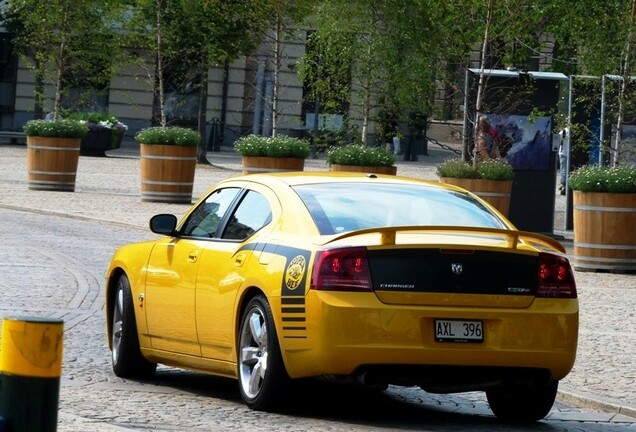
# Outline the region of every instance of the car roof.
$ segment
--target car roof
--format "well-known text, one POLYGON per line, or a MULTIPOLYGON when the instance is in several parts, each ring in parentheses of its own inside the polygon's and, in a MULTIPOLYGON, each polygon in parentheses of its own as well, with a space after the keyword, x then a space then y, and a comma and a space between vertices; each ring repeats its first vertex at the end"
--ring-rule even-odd
POLYGON ((407 177, 369 173, 343 172, 317 171, 303 171, 301 172, 288 172, 257 174, 253 174, 234 177, 230 180, 239 181, 251 181, 271 186, 284 184, 290 186, 294 186, 308 184, 324 184, 336 182, 357 183, 366 183, 380 179, 384 183, 418 185, 428 185, 441 188, 450 189, 455 189, 457 188, 447 186, 435 181, 425 180, 407 177))

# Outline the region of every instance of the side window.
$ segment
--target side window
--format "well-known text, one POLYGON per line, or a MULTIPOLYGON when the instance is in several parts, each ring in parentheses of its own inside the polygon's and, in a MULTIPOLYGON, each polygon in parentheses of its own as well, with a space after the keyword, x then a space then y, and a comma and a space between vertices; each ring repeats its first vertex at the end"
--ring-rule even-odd
POLYGON ((183 235, 188 236, 203 237, 210 238, 215 236, 220 223, 231 204, 240 191, 240 188, 228 188, 218 190, 214 192, 194 210, 187 220, 184 226, 183 235))
POLYGON ((270 206, 266 198, 262 195, 254 191, 249 191, 242 200, 238 206, 235 212, 230 218, 222 237, 224 239, 234 239, 243 240, 249 237, 271 221, 272 215, 270 206))

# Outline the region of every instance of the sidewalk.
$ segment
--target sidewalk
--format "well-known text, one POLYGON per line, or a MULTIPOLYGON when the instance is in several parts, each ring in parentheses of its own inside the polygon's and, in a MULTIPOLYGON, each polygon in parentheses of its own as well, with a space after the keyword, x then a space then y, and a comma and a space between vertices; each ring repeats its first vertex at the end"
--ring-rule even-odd
MULTIPOLYGON (((581 306, 579 349, 574 370, 561 382, 558 399, 566 403, 636 417, 636 302, 636 276, 616 274, 575 272, 581 306)), ((181 217, 190 205, 140 202, 139 152, 136 146, 127 144, 121 149, 109 152, 107 157, 80 157, 75 193, 29 191, 27 185, 26 160, 26 146, 0 145, 0 207, 93 220, 146 230, 149 218, 156 213, 172 213, 181 217)), ((218 153, 208 153, 209 165, 197 165, 193 197, 198 198, 212 186, 223 179, 241 174, 241 159, 230 148, 218 153)), ((429 147, 429 155, 420 155, 417 162, 398 161, 398 175, 438 181, 435 168, 438 163, 455 154, 446 150, 429 147)), ((562 227, 564 198, 555 193, 555 227, 562 227)), ((324 159, 308 159, 305 164, 305 171, 327 171, 328 167, 324 159)), ((555 231, 567 250, 572 251, 571 234, 555 231)))

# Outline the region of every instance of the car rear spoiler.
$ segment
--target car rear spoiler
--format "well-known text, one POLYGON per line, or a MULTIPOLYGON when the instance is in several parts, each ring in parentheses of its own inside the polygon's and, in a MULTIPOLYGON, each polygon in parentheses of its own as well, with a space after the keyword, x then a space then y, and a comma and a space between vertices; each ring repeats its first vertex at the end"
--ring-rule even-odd
POLYGON ((459 233, 476 234, 484 236, 502 236, 506 238, 508 242, 507 248, 517 249, 520 237, 523 241, 537 244, 558 250, 562 253, 566 253, 564 246, 558 241, 548 236, 532 232, 504 229, 481 227, 459 226, 399 226, 397 227, 381 227, 350 231, 331 238, 323 244, 328 244, 341 239, 362 235, 376 233, 381 235, 381 245, 392 245, 396 244, 396 237, 398 232, 412 232, 437 234, 442 233, 459 233))

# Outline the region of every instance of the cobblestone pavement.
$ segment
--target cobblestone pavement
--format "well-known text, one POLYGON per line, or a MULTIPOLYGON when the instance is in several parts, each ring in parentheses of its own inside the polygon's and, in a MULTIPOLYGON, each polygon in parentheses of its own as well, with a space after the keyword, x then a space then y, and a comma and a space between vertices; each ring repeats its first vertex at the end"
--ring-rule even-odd
MULTIPOLYGON (((189 378, 187 373, 161 368, 159 375, 160 386, 153 383, 123 383, 110 373, 108 352, 102 334, 91 334, 65 341, 65 365, 72 365, 73 375, 63 377, 60 405, 60 430, 124 430, 131 428, 162 430, 204 430, 206 422, 199 425, 191 420, 189 429, 178 428, 168 413, 178 411, 183 419, 189 416, 188 406, 193 401, 219 392, 225 395, 222 400, 210 401, 211 409, 222 410, 217 430, 250 430, 250 421, 258 422, 263 414, 249 412, 240 402, 233 383, 219 386, 216 378, 213 392, 198 376, 189 378), (87 412, 85 416, 96 421, 93 429, 77 406, 90 406, 85 397, 103 398, 104 392, 83 392, 81 401, 74 390, 91 386, 118 391, 118 396, 99 415, 87 412), (185 396, 178 399, 178 406, 169 398, 153 398, 135 415, 120 419, 120 406, 136 392, 163 395, 175 392, 185 396), (87 355, 82 341, 91 338, 100 340, 87 355), (159 414, 166 428, 146 423, 159 414), (98 418, 108 419, 109 424, 122 426, 104 429, 98 418), (248 423, 238 429, 235 422, 238 418, 248 423)), ((549 418, 566 419, 575 414, 562 403, 596 409, 593 421, 618 421, 633 426, 636 411, 636 275, 576 272, 581 309, 579 350, 573 370, 561 383, 557 406, 549 418)), ((0 209, 25 210, 34 215, 55 215, 81 220, 106 222, 111 227, 121 227, 133 241, 154 236, 145 228, 151 215, 168 211, 181 216, 190 206, 140 202, 139 159, 136 150, 129 148, 109 153, 108 157, 80 157, 75 193, 28 191, 26 175, 26 148, 22 146, 0 146, 0 209)), ((11 242, 10 236, 4 236, 0 248, 0 269, 5 276, 0 280, 0 318, 17 310, 38 313, 33 306, 46 301, 49 308, 58 308, 57 317, 65 321, 65 330, 79 334, 103 328, 103 276, 81 268, 105 266, 104 262, 90 262, 91 257, 72 259, 70 254, 44 246, 26 250, 11 242), (60 294, 54 298, 37 298, 42 292, 23 293, 19 289, 39 284, 29 266, 34 265, 34 256, 38 266, 43 266, 52 274, 49 288, 60 294), (63 286, 77 286, 76 291, 64 290, 63 286), (62 268, 80 269, 69 273, 62 268), (31 263, 22 267, 14 263, 31 263)), ((194 189, 195 199, 221 179, 240 174, 240 159, 231 152, 208 153, 212 166, 197 165, 194 189)), ((472 406, 479 412, 490 413, 482 396, 469 394, 460 397, 427 395, 426 416, 444 424, 443 413, 456 411, 458 406, 472 406)), ((449 152, 430 148, 428 156, 421 156, 417 162, 398 162, 398 175, 437 180, 433 167, 443 159, 453 155, 449 152)), ((310 410, 301 429, 292 417, 280 416, 280 430, 343 430, 337 425, 330 429, 327 424, 311 424, 317 421, 310 410)), ((563 216, 564 198, 556 194, 555 232, 571 252, 571 233, 561 232, 563 216)), ((305 170, 328 170, 325 160, 318 159, 306 161, 305 170)), ((407 391, 394 395, 389 391, 389 398, 420 400, 423 392, 412 393, 407 391)), ((487 420, 464 430, 497 430, 487 420)), ((356 426, 355 414, 349 430, 374 430, 366 426, 356 426)), ((86 239, 109 244, 108 237, 86 239)), ((4 226, 2 232, 9 233, 20 228, 4 226)))

